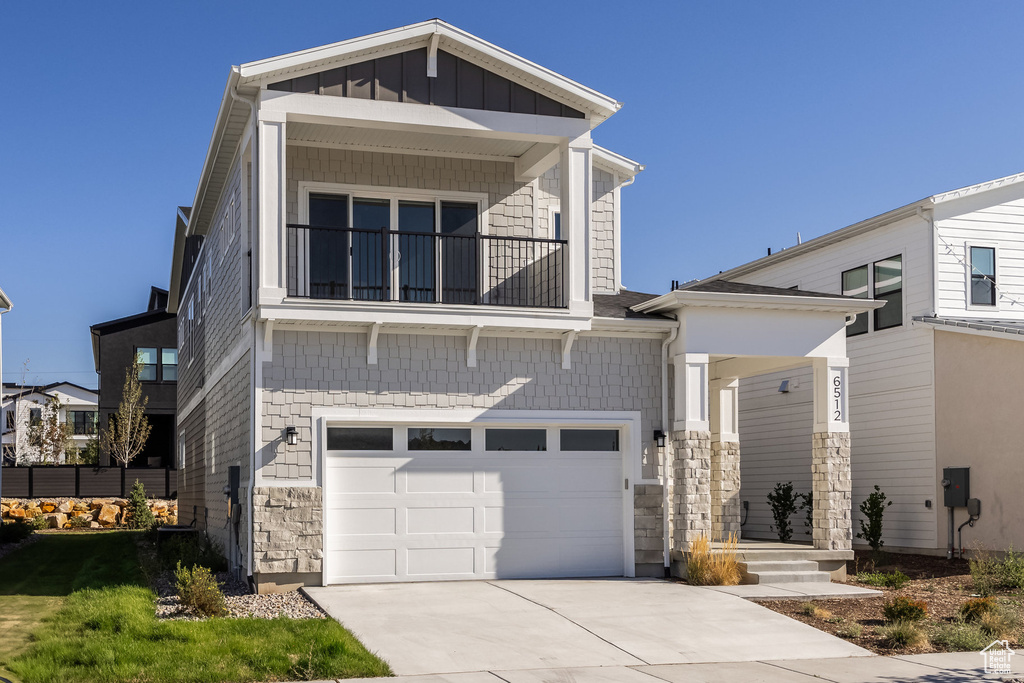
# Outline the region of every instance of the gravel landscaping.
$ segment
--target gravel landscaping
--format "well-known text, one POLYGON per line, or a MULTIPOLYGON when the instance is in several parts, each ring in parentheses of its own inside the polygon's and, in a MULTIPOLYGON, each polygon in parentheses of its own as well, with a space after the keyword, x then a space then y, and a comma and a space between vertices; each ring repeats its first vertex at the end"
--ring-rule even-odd
MULTIPOLYGON (((870 551, 857 551, 857 559, 848 563, 849 583, 882 590, 884 596, 869 598, 818 600, 758 600, 759 604, 849 641, 879 654, 916 653, 981 650, 976 641, 985 638, 983 646, 995 638, 993 633, 967 634, 973 625, 964 625, 960 613, 961 605, 979 595, 967 561, 934 556, 889 554, 876 567, 871 561, 870 551), (898 646, 886 640, 887 626, 883 613, 884 603, 898 597, 923 602, 927 607, 927 617, 916 623, 925 639, 912 645, 898 646), (858 581, 858 571, 863 577, 869 571, 879 573, 900 571, 908 578, 900 588, 875 585, 858 581)), ((1021 626, 1024 616, 1024 595, 1018 590, 1000 590, 993 593, 993 599, 1015 625, 1003 635, 1014 649, 1024 645, 1024 631, 1021 626)))
MULTIPOLYGON (((303 594, 297 590, 278 594, 253 594, 246 582, 237 580, 227 573, 220 573, 215 576, 223 591, 229 618, 249 618, 272 619, 280 617, 295 619, 327 619, 327 615, 303 594)), ((156 614, 159 619, 199 621, 205 619, 180 603, 175 588, 173 572, 163 571, 157 579, 154 587, 157 593, 156 614)))

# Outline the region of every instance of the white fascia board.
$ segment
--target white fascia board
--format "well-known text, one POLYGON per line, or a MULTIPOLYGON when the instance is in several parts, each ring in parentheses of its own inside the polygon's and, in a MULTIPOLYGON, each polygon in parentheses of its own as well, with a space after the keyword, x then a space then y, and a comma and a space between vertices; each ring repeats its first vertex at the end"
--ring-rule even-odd
POLYGON ((7 312, 13 308, 13 304, 9 298, 1 288, 0 291, 0 308, 5 309, 1 312, 7 312))
POLYGON ((690 307, 715 308, 735 308, 812 311, 817 312, 839 312, 851 314, 859 313, 881 308, 887 302, 868 299, 853 299, 845 297, 802 297, 798 296, 705 292, 678 290, 634 306, 632 310, 652 312, 667 311, 690 307))
POLYGON ((260 305, 260 319, 272 319, 280 323, 291 321, 321 322, 327 324, 342 324, 351 323, 369 325, 380 323, 389 326, 470 328, 476 326, 518 328, 528 328, 540 330, 590 330, 592 318, 573 315, 565 309, 547 311, 510 309, 505 307, 463 306, 439 307, 435 305, 385 305, 350 302, 341 305, 329 303, 317 304, 310 301, 304 301, 298 305, 287 302, 278 304, 264 303, 260 305))
POLYGON ((934 195, 931 199, 936 204, 952 201, 970 196, 987 192, 992 190, 1003 189, 1018 185, 1024 184, 1024 173, 1019 173, 1008 176, 961 188, 934 195))
POLYGON ((923 211, 933 208, 932 198, 926 198, 919 201, 826 234, 761 258, 708 277, 703 281, 732 280, 799 256, 888 225, 917 216, 923 211))
POLYGON ((595 144, 593 147, 593 159, 594 165, 613 173, 617 173, 628 178, 632 178, 645 169, 644 165, 612 151, 595 144))
POLYGON ((497 66, 503 71, 511 70, 522 77, 512 79, 529 86, 535 80, 567 98, 582 101, 595 115, 593 125, 605 120, 623 106, 620 102, 442 21, 436 19, 314 48, 244 64, 239 69, 243 81, 247 83, 257 80, 267 82, 303 72, 320 70, 330 63, 349 62, 409 49, 421 43, 426 47, 435 33, 440 36, 442 46, 456 48, 461 52, 466 52, 483 66, 497 66))
POLYGON ((401 103, 264 90, 260 95, 260 113, 277 113, 286 115, 288 121, 382 129, 423 131, 471 137, 493 137, 513 140, 558 142, 564 139, 575 140, 589 133, 590 127, 587 120, 450 107, 401 103))

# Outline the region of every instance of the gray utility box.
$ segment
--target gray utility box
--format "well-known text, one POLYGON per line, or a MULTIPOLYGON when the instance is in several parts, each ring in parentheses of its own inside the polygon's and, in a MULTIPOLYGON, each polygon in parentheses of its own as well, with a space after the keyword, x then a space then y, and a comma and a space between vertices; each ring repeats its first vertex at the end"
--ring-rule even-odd
POLYGON ((970 497, 970 467, 948 467, 943 469, 944 505, 948 507, 967 507, 967 502, 970 497))

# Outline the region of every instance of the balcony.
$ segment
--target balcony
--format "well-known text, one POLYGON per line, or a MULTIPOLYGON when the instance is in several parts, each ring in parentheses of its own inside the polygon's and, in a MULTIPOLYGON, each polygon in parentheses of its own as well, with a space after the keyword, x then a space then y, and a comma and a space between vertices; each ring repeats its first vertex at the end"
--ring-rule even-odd
POLYGON ((545 308, 567 308, 566 273, 567 241, 490 235, 347 228, 287 224, 287 288, 289 297, 324 300, 425 303, 545 308))

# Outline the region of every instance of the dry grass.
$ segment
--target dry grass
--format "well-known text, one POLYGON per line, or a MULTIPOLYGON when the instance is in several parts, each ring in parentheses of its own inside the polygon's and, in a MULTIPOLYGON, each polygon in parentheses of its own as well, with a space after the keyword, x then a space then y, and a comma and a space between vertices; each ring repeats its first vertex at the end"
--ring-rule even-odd
POLYGON ((740 581, 740 572, 737 557, 738 536, 732 532, 720 549, 712 549, 712 539, 703 533, 691 542, 687 556, 687 580, 693 585, 737 585, 740 581))

